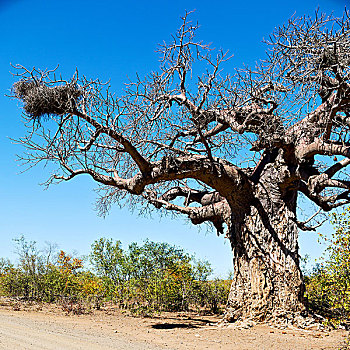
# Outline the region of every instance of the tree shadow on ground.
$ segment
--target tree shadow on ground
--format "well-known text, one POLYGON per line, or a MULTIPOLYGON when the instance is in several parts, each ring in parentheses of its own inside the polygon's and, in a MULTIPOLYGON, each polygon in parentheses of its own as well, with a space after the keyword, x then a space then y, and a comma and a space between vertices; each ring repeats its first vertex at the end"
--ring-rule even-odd
POLYGON ((168 329, 185 328, 189 328, 187 329, 194 328, 199 328, 214 324, 213 320, 198 318, 194 318, 187 316, 186 319, 181 319, 174 317, 167 317, 167 320, 164 320, 164 322, 160 322, 156 324, 151 325, 150 327, 154 329, 168 329), (173 319, 176 322, 172 322, 173 319))
POLYGON ((157 329, 167 329, 184 328, 198 328, 198 326, 196 325, 184 323, 170 323, 164 322, 166 323, 160 323, 153 325, 151 325, 152 328, 157 329))

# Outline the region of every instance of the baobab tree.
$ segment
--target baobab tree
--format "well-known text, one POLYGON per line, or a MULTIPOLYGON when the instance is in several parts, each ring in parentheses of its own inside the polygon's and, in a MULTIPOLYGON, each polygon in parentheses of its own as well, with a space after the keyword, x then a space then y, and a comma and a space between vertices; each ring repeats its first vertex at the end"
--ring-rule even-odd
POLYGON ((308 230, 314 219, 302 221, 297 218, 297 201, 299 193, 324 211, 349 203, 350 184, 345 171, 350 162, 350 94, 349 75, 350 53, 350 25, 349 12, 345 11, 341 18, 318 13, 313 17, 292 18, 283 26, 275 30, 267 42, 266 58, 252 68, 239 69, 225 75, 222 66, 228 67, 229 54, 216 50, 196 39, 197 25, 190 22, 187 13, 182 19, 182 24, 170 42, 160 46, 160 69, 127 84, 121 97, 111 93, 110 85, 75 74, 69 81, 57 76, 57 70, 41 70, 15 66, 17 81, 13 87, 13 95, 22 101, 28 132, 20 141, 27 149, 21 160, 32 166, 44 161, 58 166, 46 183, 68 181, 79 175, 87 174, 98 183, 100 192, 99 209, 104 214, 114 203, 183 214, 195 225, 207 222, 213 225, 219 235, 225 234, 232 246, 234 262, 234 277, 226 311, 226 319, 231 321, 248 318, 261 320, 305 313, 304 286, 298 255, 298 229, 308 230))

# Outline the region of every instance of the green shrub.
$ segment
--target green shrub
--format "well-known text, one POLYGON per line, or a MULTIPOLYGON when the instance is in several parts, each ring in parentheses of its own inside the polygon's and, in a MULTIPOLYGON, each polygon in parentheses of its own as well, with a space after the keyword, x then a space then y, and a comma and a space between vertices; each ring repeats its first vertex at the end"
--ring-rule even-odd
POLYGON ((51 246, 45 253, 39 250, 35 242, 27 242, 23 236, 16 240, 17 252, 20 260, 16 266, 6 259, 0 259, 0 291, 2 295, 12 296, 41 301, 60 303, 65 311, 78 313, 87 309, 84 302, 99 308, 104 301, 111 301, 135 314, 150 315, 155 312, 168 311, 207 310, 213 312, 219 312, 221 306, 225 304, 229 292, 230 282, 219 280, 208 280, 212 273, 212 268, 208 262, 197 260, 182 249, 167 243, 159 243, 146 240, 143 244, 131 243, 127 250, 123 250, 120 241, 102 238, 94 242, 89 256, 93 271, 84 270, 82 259, 75 258, 63 251, 54 252, 51 246))
POLYGON ((307 295, 311 309, 327 318, 330 322, 337 323, 345 323, 350 321, 350 208, 348 208, 341 214, 332 214, 332 220, 335 230, 332 234, 329 240, 321 234, 321 238, 328 244, 325 255, 321 261, 305 279, 307 288, 307 295))
POLYGON ((105 283, 109 286, 109 294, 112 298, 110 285, 114 286, 114 297, 120 307, 129 309, 136 313, 149 314, 155 311, 187 311, 192 305, 198 309, 207 307, 213 312, 218 312, 227 299, 230 283, 217 280, 208 282, 208 278, 212 273, 212 269, 209 263, 205 261, 197 261, 190 255, 179 248, 166 243, 159 243, 146 240, 141 246, 136 243, 131 243, 126 251, 122 250, 121 242, 102 238, 93 243, 90 258, 91 263, 97 275, 105 279, 105 283))

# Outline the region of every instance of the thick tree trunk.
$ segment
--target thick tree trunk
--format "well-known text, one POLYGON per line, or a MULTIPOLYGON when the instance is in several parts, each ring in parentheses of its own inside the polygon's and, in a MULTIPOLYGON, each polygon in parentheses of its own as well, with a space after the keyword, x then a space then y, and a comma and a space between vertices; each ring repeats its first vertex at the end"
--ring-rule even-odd
POLYGON ((252 214, 246 218, 244 224, 237 228, 231 239, 234 247, 234 278, 229 296, 226 315, 226 319, 230 321, 241 319, 251 319, 261 321, 305 310, 303 297, 304 291, 304 286, 299 264, 297 239, 298 233, 295 223, 292 221, 293 215, 285 206, 269 221, 270 227, 266 227, 256 209, 252 209, 252 214))
POLYGON ((264 179, 257 187, 256 201, 247 212, 233 218, 229 234, 234 256, 234 278, 229 296, 225 320, 232 321, 244 319, 251 319, 255 321, 261 321, 299 314, 305 310, 303 294, 305 289, 299 263, 298 246, 298 231, 296 223, 296 192, 291 191, 283 193, 281 186, 277 184, 277 178, 281 180, 281 171, 276 171, 271 167, 264 179))

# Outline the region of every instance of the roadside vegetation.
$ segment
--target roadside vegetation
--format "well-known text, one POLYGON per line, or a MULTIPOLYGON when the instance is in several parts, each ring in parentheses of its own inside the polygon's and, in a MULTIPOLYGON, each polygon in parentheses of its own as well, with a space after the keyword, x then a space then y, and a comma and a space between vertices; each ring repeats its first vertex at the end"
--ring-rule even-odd
POLYGON ((95 308, 99 309, 104 303, 111 303, 136 315, 151 315, 156 312, 167 311, 194 311, 206 313, 217 313, 221 312, 227 301, 231 280, 214 279, 210 278, 213 271, 209 262, 199 260, 179 248, 166 243, 159 243, 146 240, 142 245, 131 243, 127 249, 123 249, 121 242, 103 238, 97 240, 92 244, 90 254, 84 258, 75 257, 50 245, 43 249, 39 250, 36 242, 27 241, 23 236, 15 241, 19 262, 15 264, 6 259, 0 258, 0 292, 2 296, 13 297, 19 300, 58 303, 66 312, 83 313, 95 308))
POLYGON ((326 318, 328 324, 335 327, 342 324, 345 328, 350 328, 350 206, 339 214, 332 214, 331 221, 334 226, 334 230, 330 236, 320 235, 320 240, 326 243, 327 247, 324 256, 321 258, 313 269, 305 274, 305 278, 309 308, 318 314, 326 318))
MULTIPOLYGON (((44 249, 39 249, 37 243, 28 241, 23 236, 15 240, 18 259, 17 264, 0 257, 0 295, 18 300, 57 303, 67 312, 84 313, 94 308, 99 309, 107 302, 121 309, 128 310, 135 315, 149 316, 162 311, 194 311, 204 313, 221 313, 225 307, 231 284, 231 278, 223 279, 212 279, 212 265, 207 261, 199 260, 182 249, 167 243, 159 243, 146 240, 142 244, 132 243, 124 250, 120 241, 111 239, 101 238, 92 243, 90 253, 84 257, 74 257, 66 252, 48 243, 44 249)), ((326 323, 334 327, 343 326, 349 329, 350 321, 350 207, 342 213, 332 215, 333 234, 325 236, 320 234, 320 239, 327 244, 325 254, 310 271, 305 271, 306 296, 309 310, 323 317, 326 323)))

